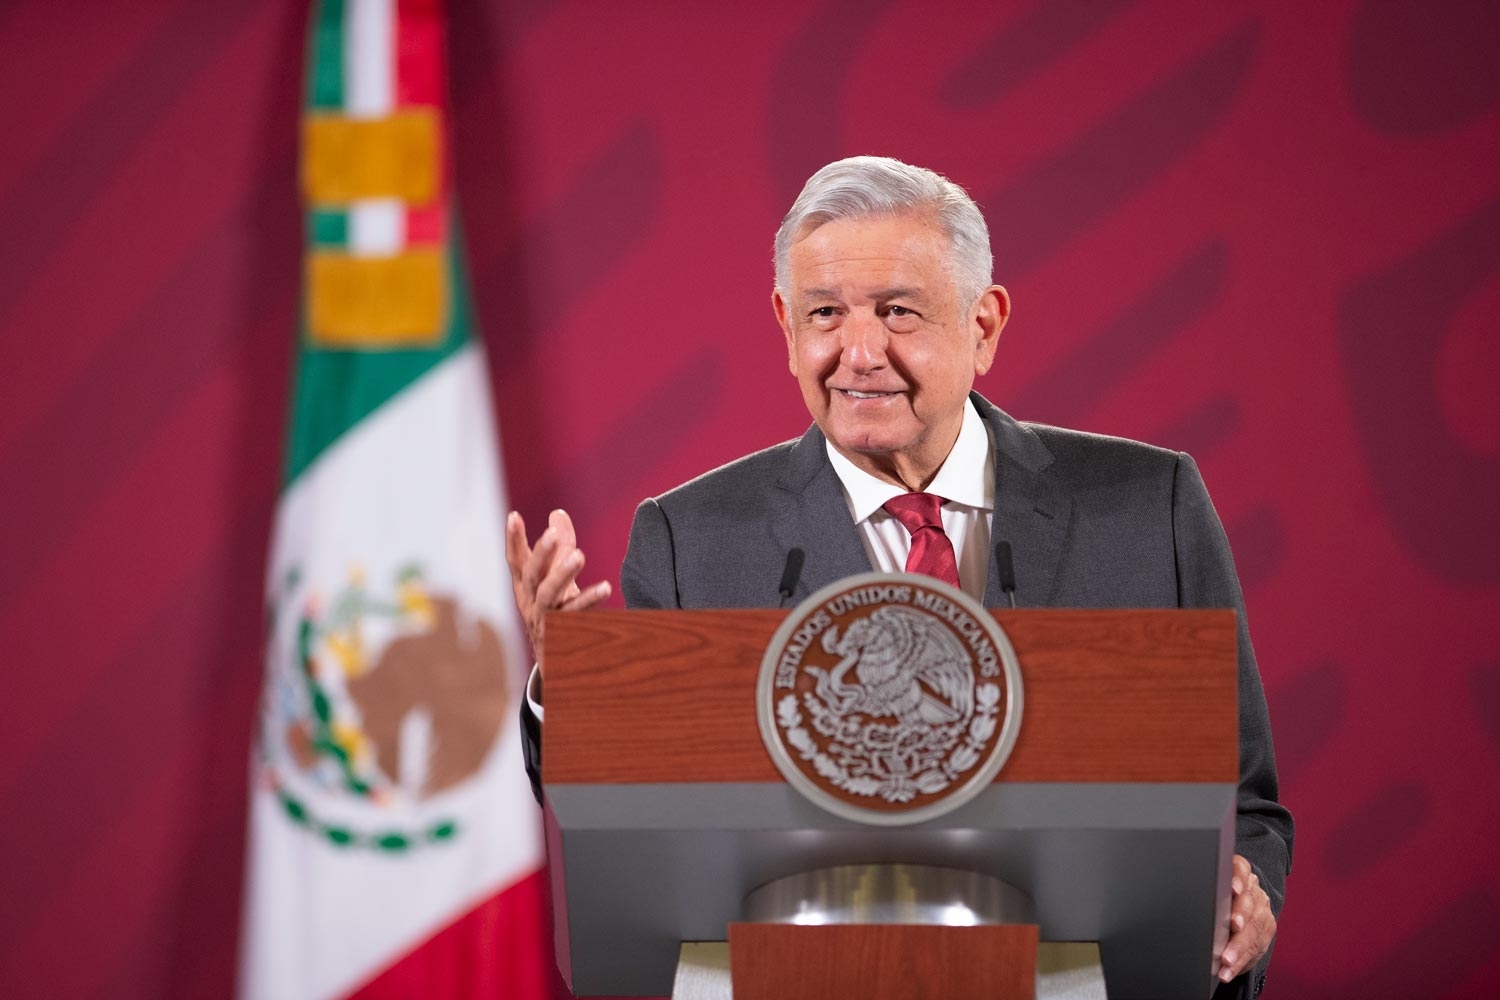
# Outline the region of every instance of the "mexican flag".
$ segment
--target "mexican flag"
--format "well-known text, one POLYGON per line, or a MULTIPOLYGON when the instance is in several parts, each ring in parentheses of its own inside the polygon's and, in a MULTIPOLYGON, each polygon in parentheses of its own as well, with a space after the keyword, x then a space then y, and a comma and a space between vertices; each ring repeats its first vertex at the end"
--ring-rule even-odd
POLYGON ((240 980, 242 997, 284 999, 360 996, 549 996, 552 976, 544 929, 539 819, 523 771, 516 718, 526 667, 503 561, 502 520, 505 504, 486 378, 455 231, 444 79, 444 28, 440 0, 317 0, 313 3, 300 171, 307 220, 302 318, 287 459, 268 572, 265 684, 251 769, 250 836, 240 980))

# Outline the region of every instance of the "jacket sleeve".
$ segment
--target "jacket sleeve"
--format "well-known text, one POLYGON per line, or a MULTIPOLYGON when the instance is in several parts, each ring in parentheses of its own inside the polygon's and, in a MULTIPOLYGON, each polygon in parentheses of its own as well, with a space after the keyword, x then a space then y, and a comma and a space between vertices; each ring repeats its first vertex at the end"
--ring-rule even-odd
POLYGON ((541 765, 541 722, 532 710, 528 698, 522 697, 520 707, 521 737, 524 765, 535 799, 540 806, 543 802, 543 795, 541 765))
MULTIPOLYGON (((1183 607, 1232 608, 1237 614, 1240 769, 1237 806, 1236 851, 1249 861, 1279 918, 1284 900, 1286 878, 1290 870, 1294 823, 1288 810, 1279 803, 1279 788, 1267 705, 1247 625, 1243 598, 1226 535, 1194 461, 1184 453, 1178 457, 1173 494, 1173 523, 1179 606, 1183 607)), ((1258 988, 1271 954, 1270 949, 1248 976, 1258 988)), ((1243 996, 1257 991, 1247 985, 1243 996)))

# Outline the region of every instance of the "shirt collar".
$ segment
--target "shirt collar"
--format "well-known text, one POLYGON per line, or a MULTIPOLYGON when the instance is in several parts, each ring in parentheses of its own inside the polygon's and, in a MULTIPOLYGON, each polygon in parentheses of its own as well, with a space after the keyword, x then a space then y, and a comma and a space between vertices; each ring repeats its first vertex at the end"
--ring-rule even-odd
MULTIPOLYGON (((926 490, 947 500, 988 511, 994 508, 994 482, 989 434, 971 399, 965 404, 960 432, 949 454, 926 490)), ((881 480, 858 468, 825 440, 825 449, 843 488, 856 524, 863 522, 892 498, 906 492, 898 486, 881 480)))

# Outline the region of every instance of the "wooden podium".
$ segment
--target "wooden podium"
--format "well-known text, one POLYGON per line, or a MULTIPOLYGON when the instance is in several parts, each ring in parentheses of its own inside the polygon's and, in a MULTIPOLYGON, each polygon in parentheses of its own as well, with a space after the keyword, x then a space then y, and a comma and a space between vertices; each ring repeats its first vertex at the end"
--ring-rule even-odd
MULTIPOLYGON (((911 827, 877 829, 834 816, 812 805, 784 783, 765 749, 756 721, 755 690, 762 655, 785 611, 614 611, 551 615, 547 623, 544 747, 547 834, 559 965, 576 994, 662 996, 670 992, 680 941, 724 941, 750 891, 783 876, 846 864, 918 864, 977 872, 1004 880, 1031 897, 1043 941, 1099 941, 1111 1000, 1209 996, 1215 983, 1213 958, 1225 943, 1238 767, 1236 639, 1233 612, 1197 610, 1001 610, 992 612, 1015 648, 1023 677, 1024 711, 1015 748, 994 784, 949 814, 911 827)), ((831 955, 801 948, 786 955, 826 967, 831 955)), ((910 982, 892 996, 935 995, 910 982)), ((920 978, 921 961, 896 962, 920 978)), ((901 949, 886 936, 877 954, 901 949)))

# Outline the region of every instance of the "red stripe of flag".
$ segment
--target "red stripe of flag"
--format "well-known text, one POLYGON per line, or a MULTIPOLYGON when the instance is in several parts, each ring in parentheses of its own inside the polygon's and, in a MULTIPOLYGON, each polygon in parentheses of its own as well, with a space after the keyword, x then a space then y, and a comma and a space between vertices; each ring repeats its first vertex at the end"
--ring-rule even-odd
POLYGON ((440 0, 398 0, 396 15, 396 83, 395 102, 398 107, 413 105, 428 105, 441 107, 445 104, 442 77, 444 58, 440 0))
POLYGON ((414 997, 511 998, 518 1000, 559 1000, 568 995, 557 972, 551 966, 551 949, 547 947, 546 873, 536 872, 473 908, 396 960, 350 994, 349 1000, 407 1000, 414 997))
MULTIPOLYGON (((444 85, 445 58, 441 0, 398 0, 395 25, 396 103, 397 108, 419 105, 438 108, 441 133, 439 143, 440 155, 446 160, 449 155, 449 135, 444 85)), ((442 243, 446 237, 446 204, 450 181, 447 169, 439 166, 440 187, 438 196, 429 204, 408 207, 406 221, 406 240, 409 245, 429 245, 442 243)))

